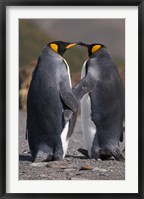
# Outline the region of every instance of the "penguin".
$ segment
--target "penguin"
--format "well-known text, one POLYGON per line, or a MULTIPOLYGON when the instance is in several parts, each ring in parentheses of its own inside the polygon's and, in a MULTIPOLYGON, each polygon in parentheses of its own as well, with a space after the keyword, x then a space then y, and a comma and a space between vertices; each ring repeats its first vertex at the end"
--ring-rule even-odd
POLYGON ((97 43, 89 44, 85 44, 79 41, 79 45, 86 47, 88 51, 89 59, 85 61, 82 68, 81 75, 81 79, 73 88, 73 92, 79 101, 81 99, 81 120, 83 136, 87 147, 87 151, 83 149, 79 149, 79 151, 90 158, 97 159, 101 159, 105 160, 113 157, 117 160, 121 161, 125 160, 120 150, 119 145, 123 140, 123 123, 125 112, 125 105, 124 88, 116 65, 112 59, 106 46, 102 44, 97 43))
POLYGON ((32 158, 32 161, 47 161, 62 160, 65 156, 67 151, 69 139, 73 131, 75 123, 75 118, 78 108, 79 103, 72 91, 71 84, 70 72, 69 67, 66 61, 62 56, 66 50, 76 45, 76 43, 72 43, 60 41, 55 41, 49 43, 44 47, 40 56, 39 56, 37 64, 33 72, 31 81, 28 93, 27 102, 27 126, 26 137, 28 138, 28 142, 32 158))

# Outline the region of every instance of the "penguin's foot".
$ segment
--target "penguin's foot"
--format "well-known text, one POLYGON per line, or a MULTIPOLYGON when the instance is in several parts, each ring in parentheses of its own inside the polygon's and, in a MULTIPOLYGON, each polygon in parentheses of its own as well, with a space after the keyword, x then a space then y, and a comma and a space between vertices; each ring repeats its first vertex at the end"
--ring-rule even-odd
POLYGON ((43 160, 42 162, 46 162, 53 161, 53 154, 49 154, 46 159, 47 160, 43 160))
POLYGON ((118 156, 114 156, 116 160, 121 162, 125 162, 125 158, 123 154, 120 153, 118 156))
POLYGON ((102 148, 104 149, 100 149, 100 158, 103 160, 112 160, 112 158, 113 158, 118 161, 124 162, 125 160, 124 156, 122 154, 119 149, 120 148, 112 149, 114 150, 107 148, 102 148))
POLYGON ((53 160, 56 161, 61 161, 63 158, 63 156, 59 154, 54 154, 53 156, 53 160))
POLYGON ((54 154, 41 151, 38 151, 38 152, 35 158, 34 159, 35 162, 44 162, 53 161, 53 155, 54 154))
POLYGON ((112 154, 117 161, 125 162, 123 161, 125 161, 125 157, 124 156, 120 150, 121 149, 117 148, 116 149, 112 151, 112 154))
MULTIPOLYGON (((106 148, 102 148, 101 150, 100 148, 99 155, 102 161, 103 160, 111 160, 112 156, 113 158, 113 154, 111 150, 112 149, 106 148)), ((114 157, 114 159, 115 159, 115 158, 114 157)))
POLYGON ((89 158, 88 151, 88 150, 80 148, 77 150, 85 156, 89 158))
MULTIPOLYGON (((56 143, 54 148, 53 159, 54 161, 58 160, 58 161, 63 159, 63 155, 64 153, 62 147, 62 145, 58 143, 56 143)), ((59 140, 59 142, 60 142, 60 141, 59 140)))
POLYGON ((32 160, 32 162, 34 162, 36 158, 36 153, 35 153, 32 151, 30 151, 32 160))

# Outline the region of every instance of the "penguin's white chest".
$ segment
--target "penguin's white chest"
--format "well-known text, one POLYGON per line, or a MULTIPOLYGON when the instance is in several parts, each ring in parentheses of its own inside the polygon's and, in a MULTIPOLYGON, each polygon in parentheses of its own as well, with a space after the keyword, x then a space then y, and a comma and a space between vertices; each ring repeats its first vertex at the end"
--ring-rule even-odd
MULTIPOLYGON (((61 139, 63 150, 63 158, 64 158, 67 152, 69 140, 68 141, 67 136, 69 129, 69 123, 68 121, 65 125, 65 126, 61 134, 61 139)), ((67 69, 69 80, 70 87, 72 87, 70 73, 69 67, 65 59, 62 60, 65 62, 67 69)))
MULTIPOLYGON (((84 95, 81 101, 81 116, 82 130, 84 139, 88 152, 89 157, 91 157, 91 151, 94 139, 96 132, 96 127, 91 118, 91 101, 88 93, 84 95)), ((82 68, 81 76, 81 80, 85 75, 85 70, 86 62, 85 62, 82 68)))

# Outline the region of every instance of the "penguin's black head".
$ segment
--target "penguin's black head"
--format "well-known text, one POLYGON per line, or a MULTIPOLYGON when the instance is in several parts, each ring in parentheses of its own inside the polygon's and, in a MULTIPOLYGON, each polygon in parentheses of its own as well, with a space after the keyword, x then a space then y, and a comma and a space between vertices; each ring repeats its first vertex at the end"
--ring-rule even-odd
POLYGON ((54 42, 50 42, 48 45, 53 51, 61 55, 62 56, 65 52, 66 50, 76 45, 76 43, 65 42, 61 41, 52 41, 54 42))
POLYGON ((90 44, 86 44, 82 42, 77 43, 80 45, 88 48, 88 53, 89 57, 99 50, 104 47, 106 48, 107 47, 102 44, 96 43, 90 44))

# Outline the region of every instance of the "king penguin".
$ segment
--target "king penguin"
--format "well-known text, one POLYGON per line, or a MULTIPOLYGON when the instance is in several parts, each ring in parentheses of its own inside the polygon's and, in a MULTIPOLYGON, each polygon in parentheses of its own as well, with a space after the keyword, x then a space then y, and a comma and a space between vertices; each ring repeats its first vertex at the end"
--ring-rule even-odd
MULTIPOLYGON (((79 45, 86 47, 88 50, 89 59, 84 62, 82 69, 81 76, 81 80, 74 86, 73 91, 78 100, 81 100, 81 119, 83 136, 85 141, 88 152, 88 157, 95 159, 108 159, 114 157, 116 160, 123 161, 124 159, 119 147, 119 141, 123 141, 123 124, 125 108, 124 91, 123 85, 119 74, 116 66, 109 53, 108 49, 104 45, 96 43, 89 45, 81 42, 79 45)), ((80 149, 79 152, 87 152, 82 149, 80 149)))
POLYGON ((76 98, 73 94, 71 87, 71 83, 70 72, 69 67, 66 61, 62 56, 66 50, 76 45, 76 43, 72 43, 60 41, 55 41, 47 44, 42 51, 41 55, 39 56, 37 64, 33 72, 31 81, 28 93, 27 104, 27 128, 26 135, 28 138, 28 142, 32 158, 32 161, 38 160, 42 161, 46 161, 61 160, 65 157, 67 151, 69 138, 71 135, 74 128, 74 121, 71 125, 71 120, 72 116, 67 117, 67 110, 68 110, 76 115, 78 107, 78 102, 76 98))

